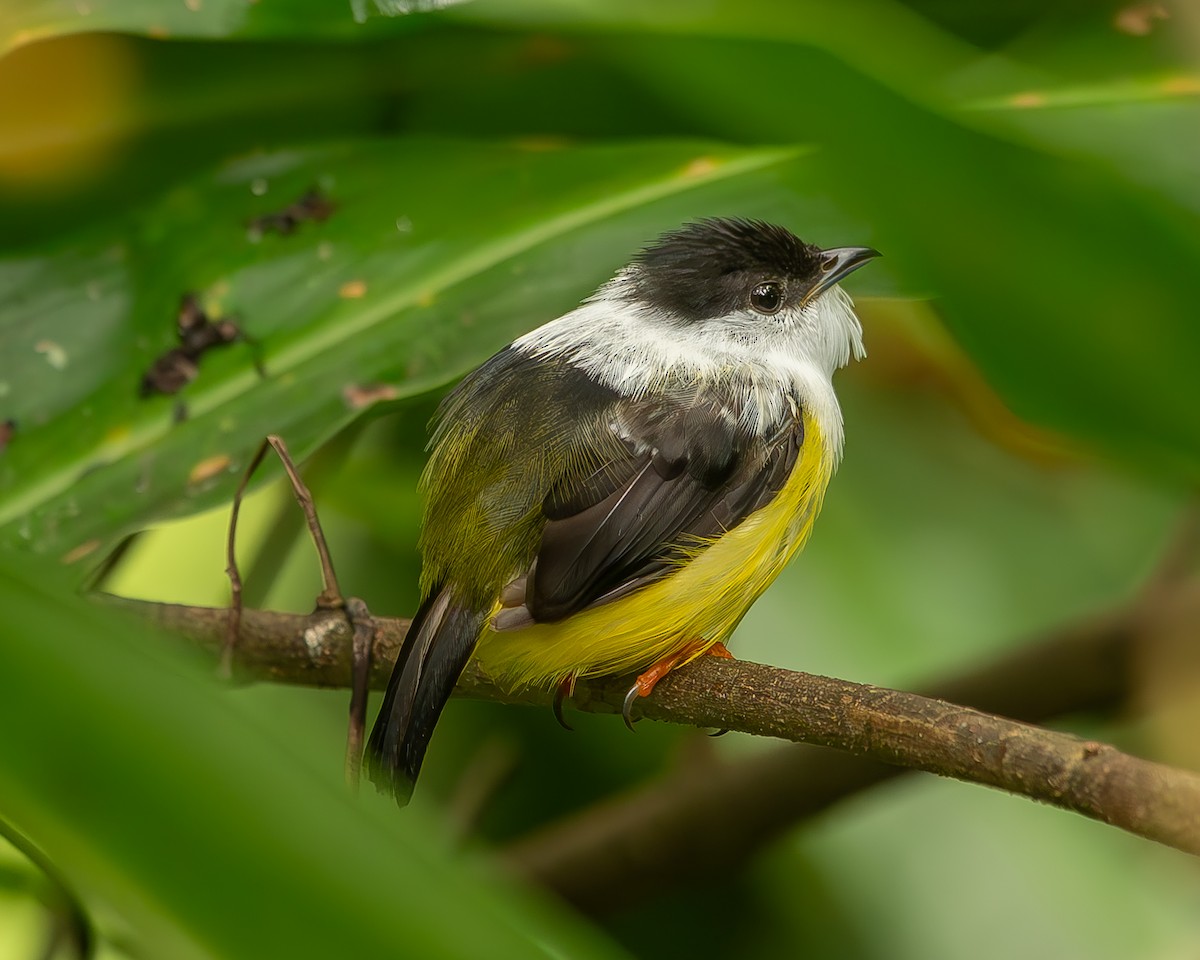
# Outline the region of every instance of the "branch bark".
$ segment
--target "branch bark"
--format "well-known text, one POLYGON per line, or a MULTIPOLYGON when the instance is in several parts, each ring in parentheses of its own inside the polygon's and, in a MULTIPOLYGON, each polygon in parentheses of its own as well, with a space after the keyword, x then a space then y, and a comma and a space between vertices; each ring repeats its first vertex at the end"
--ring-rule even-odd
MULTIPOLYGON (((788 830, 852 796, 912 771, 843 752, 804 744, 789 744, 734 761, 722 761, 711 753, 702 761, 683 764, 656 780, 540 828, 503 849, 503 858, 518 872, 551 889, 583 913, 603 915, 682 882, 702 885, 726 878, 788 830)), ((995 713, 1034 723, 1082 712, 1113 711, 1130 698, 1129 663, 1139 636, 1138 620, 1124 612, 1083 622, 1045 636, 992 663, 930 686, 929 697, 971 704, 995 713)))
MULTIPOLYGON (((703 658, 667 677, 639 707, 648 719, 720 728, 826 746, 886 763, 993 786, 1077 812, 1185 851, 1200 855, 1200 775, 1133 757, 1104 744, 1029 725, 935 698, 811 675, 747 662, 703 658)), ((324 610, 305 616, 246 609, 243 614, 234 677, 321 686, 347 686, 350 678, 352 629, 341 612, 324 610)), ((227 610, 155 604, 112 598, 112 602, 156 622, 218 658, 227 621, 227 610)), ((372 657, 372 686, 383 687, 409 622, 378 617, 372 657)), ((595 712, 618 712, 629 683, 628 677, 580 683, 573 701, 578 708, 595 712)), ((515 703, 549 704, 549 692, 507 693, 469 667, 459 685, 460 694, 515 703)), ((1049 695, 1043 681, 1070 674, 1007 664, 1012 689, 1026 688, 1031 701, 1049 695)), ((1137 629, 1129 618, 1092 626, 1090 634, 1137 629)), ((515 860, 537 874, 536 857, 517 848, 515 860)), ((945 692, 957 697, 973 691, 950 685, 945 692)))

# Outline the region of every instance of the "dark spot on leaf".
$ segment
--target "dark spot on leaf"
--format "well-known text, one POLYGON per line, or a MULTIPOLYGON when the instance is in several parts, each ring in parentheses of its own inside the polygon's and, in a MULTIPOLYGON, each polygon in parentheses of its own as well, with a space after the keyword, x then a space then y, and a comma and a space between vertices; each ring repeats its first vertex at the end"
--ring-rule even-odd
MULTIPOLYGON (((177 318, 177 329, 180 345, 165 352, 157 358, 143 376, 141 384, 142 396, 157 394, 174 395, 197 377, 200 357, 213 348, 241 340, 251 342, 231 317, 218 320, 211 320, 201 307, 195 294, 189 292, 182 297, 177 318)), ((263 373, 260 361, 256 359, 256 368, 263 373)))
POLYGON ((311 188, 303 196, 280 211, 266 214, 254 218, 247 224, 250 230, 260 233, 272 232, 282 236, 291 235, 302 222, 323 222, 330 217, 336 209, 336 204, 316 188, 311 188))

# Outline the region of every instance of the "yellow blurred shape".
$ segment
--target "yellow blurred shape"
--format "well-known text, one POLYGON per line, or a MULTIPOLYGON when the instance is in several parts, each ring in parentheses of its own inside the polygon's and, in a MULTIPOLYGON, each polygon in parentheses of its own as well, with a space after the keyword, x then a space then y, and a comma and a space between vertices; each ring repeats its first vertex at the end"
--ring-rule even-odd
POLYGON ((96 539, 91 539, 77 546, 69 551, 61 557, 61 564, 70 565, 75 563, 94 552, 102 542, 96 539))
POLYGON ((43 355, 51 367, 56 370, 64 370, 69 362, 69 358, 62 346, 53 341, 43 339, 34 344, 34 351, 43 355))
POLYGON ((231 457, 225 454, 219 454, 207 458, 195 464, 188 476, 188 485, 196 485, 202 483, 218 475, 228 468, 232 462, 231 457))
POLYGON ((1200 94, 1200 76, 1192 75, 1181 75, 1164 80, 1160 87, 1165 94, 1180 96, 1188 96, 1200 94))
POLYGON ((137 65, 129 41, 113 35, 83 34, 26 44, 0 59, 0 188, 58 192, 94 176, 115 161, 128 124, 129 102, 137 82, 137 65))
POLYGON ((701 156, 691 161, 682 171, 682 176, 686 179, 707 177, 715 172, 719 166, 719 162, 714 158, 706 156, 701 156))
POLYGON ((103 437, 102 442, 103 446, 126 443, 132 432, 129 424, 121 424, 108 429, 103 437))
POLYGON ((1032 91, 1027 91, 1012 95, 1008 103, 1013 107, 1021 109, 1029 109, 1044 106, 1046 102, 1046 98, 1044 94, 1032 91))

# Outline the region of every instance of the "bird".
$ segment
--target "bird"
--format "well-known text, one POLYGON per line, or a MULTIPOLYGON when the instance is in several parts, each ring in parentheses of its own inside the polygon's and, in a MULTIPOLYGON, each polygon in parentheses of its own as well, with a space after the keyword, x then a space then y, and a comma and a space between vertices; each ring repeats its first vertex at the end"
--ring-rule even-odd
POLYGON ((807 540, 843 447, 843 417, 831 382, 835 370, 865 356, 861 324, 840 280, 880 254, 861 245, 822 249, 771 223, 741 217, 691 220, 648 244, 580 306, 514 340, 465 377, 442 401, 433 419, 429 459, 420 481, 425 503, 420 543, 422 601, 406 635, 365 750, 365 768, 377 787, 403 805, 410 800, 434 727, 462 671, 471 659, 502 688, 558 690, 561 698, 581 678, 638 674, 626 698, 624 714, 666 674, 703 654, 729 655, 725 644, 750 607, 807 540))

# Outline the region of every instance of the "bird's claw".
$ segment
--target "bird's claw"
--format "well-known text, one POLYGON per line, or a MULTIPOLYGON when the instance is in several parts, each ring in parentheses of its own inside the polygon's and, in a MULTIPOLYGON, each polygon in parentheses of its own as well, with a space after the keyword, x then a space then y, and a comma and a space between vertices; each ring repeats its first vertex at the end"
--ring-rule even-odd
POLYGON ((556 689, 552 705, 554 717, 563 729, 573 732, 573 728, 565 719, 563 713, 563 704, 566 699, 573 696, 575 685, 575 675, 568 675, 561 680, 556 689))
POLYGON ((631 715, 633 705, 640 696, 642 696, 640 685, 635 682, 628 691, 624 699, 621 713, 625 724, 630 731, 634 731, 635 729, 631 715))

